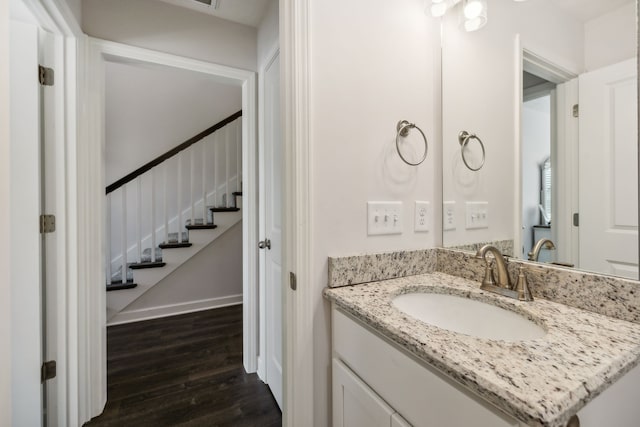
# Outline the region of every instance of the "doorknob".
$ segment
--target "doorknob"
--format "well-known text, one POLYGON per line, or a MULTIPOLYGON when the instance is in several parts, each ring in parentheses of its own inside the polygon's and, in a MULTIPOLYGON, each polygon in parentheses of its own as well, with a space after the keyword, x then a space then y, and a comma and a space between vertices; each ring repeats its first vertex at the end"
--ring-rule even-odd
POLYGON ((259 242, 258 245, 259 248, 262 249, 266 248, 270 250, 271 248, 271 243, 270 239, 266 239, 264 240, 259 242))

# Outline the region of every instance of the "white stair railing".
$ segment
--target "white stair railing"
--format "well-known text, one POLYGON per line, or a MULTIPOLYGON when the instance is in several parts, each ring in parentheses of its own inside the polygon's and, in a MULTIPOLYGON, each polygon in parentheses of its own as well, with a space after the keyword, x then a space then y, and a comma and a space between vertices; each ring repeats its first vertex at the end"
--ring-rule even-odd
POLYGON ((173 230, 177 233, 176 241, 181 244, 187 241, 185 234, 187 222, 194 225, 202 219, 202 224, 208 224, 210 204, 218 208, 224 198, 228 207, 232 196, 231 191, 241 191, 242 140, 241 131, 242 118, 238 118, 136 177, 128 184, 124 184, 106 195, 106 246, 106 267, 107 285, 119 281, 126 282, 129 263, 141 263, 145 260, 157 262, 156 251, 159 242, 167 243, 172 240, 173 230), (160 200, 160 219, 157 215, 157 204, 160 200), (127 189, 129 184, 135 185, 135 191, 131 188, 127 189), (150 249, 150 258, 145 253, 146 249, 150 249))

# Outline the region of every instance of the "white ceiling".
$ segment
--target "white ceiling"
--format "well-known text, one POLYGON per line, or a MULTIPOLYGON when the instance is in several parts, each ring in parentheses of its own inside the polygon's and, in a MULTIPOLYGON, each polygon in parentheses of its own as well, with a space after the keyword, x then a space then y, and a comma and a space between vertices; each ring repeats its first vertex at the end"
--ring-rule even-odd
MULTIPOLYGON (((215 16, 223 19, 257 28, 261 20, 264 15, 270 0, 218 0, 218 7, 217 9, 202 3, 195 0, 160 0, 165 2, 215 16)), ((215 0, 211 1, 215 4, 215 0)))
POLYGON ((561 8, 566 10, 582 22, 585 22, 592 19, 614 10, 626 4, 633 2, 635 0, 555 0, 554 2, 561 8))

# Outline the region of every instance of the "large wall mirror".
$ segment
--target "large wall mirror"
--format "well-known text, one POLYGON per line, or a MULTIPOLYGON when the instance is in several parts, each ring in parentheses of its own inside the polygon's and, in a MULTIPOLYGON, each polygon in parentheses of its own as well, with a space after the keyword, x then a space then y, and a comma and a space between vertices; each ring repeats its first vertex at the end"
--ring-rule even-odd
POLYGON ((638 279, 638 117, 636 0, 482 0, 484 10, 480 29, 468 32, 463 15, 467 0, 452 5, 442 18, 443 159, 443 246, 472 250, 491 242, 508 255, 613 275, 638 279))

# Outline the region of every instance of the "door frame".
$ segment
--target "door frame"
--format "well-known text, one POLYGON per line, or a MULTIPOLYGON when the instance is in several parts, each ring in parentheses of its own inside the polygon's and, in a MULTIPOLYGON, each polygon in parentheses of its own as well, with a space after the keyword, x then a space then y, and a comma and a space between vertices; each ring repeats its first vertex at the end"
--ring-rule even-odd
MULTIPOLYGON (((518 34, 515 39, 515 62, 514 66, 515 74, 514 78, 516 86, 514 92, 515 129, 514 170, 516 179, 514 181, 514 213, 514 256, 518 257, 522 248, 522 170, 521 159, 522 135, 523 71, 527 71, 544 78, 557 85, 567 82, 578 75, 552 63, 522 43, 518 34)), ((572 151, 577 150, 578 139, 577 126, 565 119, 573 103, 573 91, 556 90, 555 104, 552 108, 554 127, 552 124, 551 155, 553 160, 560 158, 570 160, 572 151), (565 143, 562 150, 558 150, 557 140, 559 135, 564 135, 565 143)), ((557 173, 552 174, 553 185, 556 190, 552 194, 552 208, 557 217, 567 217, 565 210, 572 211, 572 195, 577 187, 577 167, 572 161, 571 166, 562 170, 564 186, 559 187, 557 173)), ((577 238, 577 230, 573 227, 568 227, 567 238, 573 243, 577 238)), ((556 217, 553 221, 556 225, 560 222, 556 217)), ((557 237, 557 227, 553 234, 557 237)))
POLYGON ((311 96, 310 78, 311 64, 310 14, 311 10, 310 0, 279 0, 279 18, 281 82, 281 111, 283 119, 283 218, 283 287, 284 291, 283 334, 284 347, 283 360, 283 425, 292 427, 308 425, 318 411, 330 410, 330 408, 314 408, 314 376, 326 377, 326 367, 321 367, 317 374, 314 364, 314 318, 317 308, 313 303, 316 290, 312 259, 313 189, 312 183, 311 96))
MULTIPOLYGON (((258 271, 257 240, 258 224, 257 193, 257 153, 256 132, 257 124, 256 73, 249 71, 152 50, 94 38, 88 38, 87 74, 92 77, 85 88, 87 107, 87 148, 93 176, 89 190, 84 194, 99 208, 93 209, 94 235, 91 249, 95 254, 91 259, 94 277, 99 277, 94 283, 106 283, 104 242, 106 230, 105 217, 106 206, 104 194, 105 184, 103 149, 105 141, 104 122, 105 105, 104 86, 104 61, 111 60, 142 63, 148 66, 164 66, 201 73, 242 88, 242 115, 243 247, 243 364, 246 372, 255 372, 257 368, 258 340, 258 271)), ((106 288, 97 286, 86 286, 87 301, 93 308, 87 314, 88 331, 84 343, 94 356, 86 368, 90 378, 98 379, 91 384, 91 394, 94 401, 99 403, 90 416, 95 416, 101 413, 106 402, 106 288)))

